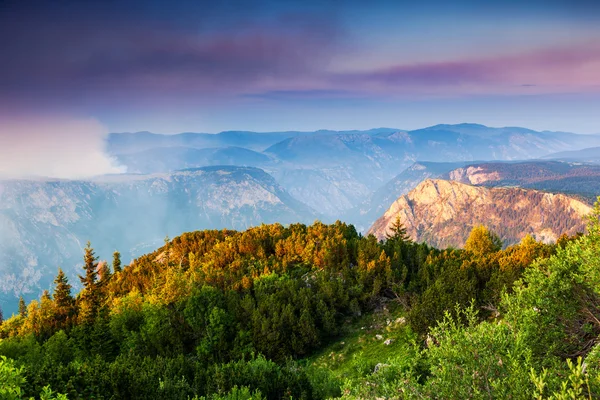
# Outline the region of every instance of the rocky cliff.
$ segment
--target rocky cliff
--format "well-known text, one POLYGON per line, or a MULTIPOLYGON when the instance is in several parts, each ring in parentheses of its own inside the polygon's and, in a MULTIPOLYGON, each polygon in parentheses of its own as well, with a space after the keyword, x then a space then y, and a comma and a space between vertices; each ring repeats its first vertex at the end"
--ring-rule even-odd
POLYGON ((427 179, 409 193, 398 198, 385 213, 373 225, 368 232, 383 239, 398 215, 413 240, 426 242, 437 247, 462 247, 472 228, 479 224, 483 224, 499 235, 506 245, 518 242, 528 233, 540 240, 547 242, 555 241, 562 233, 573 234, 584 229, 584 216, 591 211, 590 206, 576 199, 560 194, 555 194, 517 188, 491 188, 469 185, 453 181, 427 179))

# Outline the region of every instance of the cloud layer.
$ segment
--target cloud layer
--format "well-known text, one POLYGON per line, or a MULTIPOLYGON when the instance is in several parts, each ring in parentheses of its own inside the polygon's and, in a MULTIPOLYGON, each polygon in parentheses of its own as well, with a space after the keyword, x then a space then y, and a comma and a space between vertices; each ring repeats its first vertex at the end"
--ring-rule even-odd
POLYGON ((76 120, 55 118, 18 119, 12 121, 5 117, 0 127, 0 178, 13 178, 37 176, 59 178, 84 178, 98 175, 124 172, 123 168, 118 166, 105 152, 105 139, 108 132, 99 122, 93 119, 76 120))
MULTIPOLYGON (((336 128, 348 125, 332 115, 356 115, 355 105, 376 110, 381 102, 471 99, 473 105, 481 105, 481 97, 493 98, 486 113, 496 113, 495 99, 507 96, 558 96, 576 94, 582 103, 590 95, 600 95, 600 12, 600 1, 570 0, 481 2, 473 0, 412 2, 402 1, 233 0, 224 2, 186 0, 167 3, 138 0, 80 2, 73 1, 7 0, 0 10, 0 110, 34 116, 44 113, 95 117, 115 131, 144 130, 171 132, 184 130, 213 131, 232 129, 272 129, 272 121, 285 115, 288 129, 336 128), (332 114, 326 126, 309 125, 325 107, 332 114)), ((439 122, 425 105, 421 125, 439 122)), ((395 125, 405 126, 393 110, 386 114, 395 125)), ((575 113, 579 106, 559 103, 575 113)), ((593 116, 585 117, 588 125, 596 121, 593 116)))

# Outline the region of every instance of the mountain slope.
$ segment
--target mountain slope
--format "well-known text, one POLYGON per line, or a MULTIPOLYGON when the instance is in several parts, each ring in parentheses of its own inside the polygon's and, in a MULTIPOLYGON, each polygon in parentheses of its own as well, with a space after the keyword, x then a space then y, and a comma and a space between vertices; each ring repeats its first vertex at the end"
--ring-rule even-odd
POLYGON ((83 245, 90 239, 101 258, 109 258, 115 249, 121 250, 125 263, 160 243, 165 236, 198 229, 227 228, 242 229, 259 224, 276 222, 285 223, 314 221, 318 216, 314 211, 293 198, 269 175, 260 169, 235 167, 209 167, 182 171, 169 174, 109 176, 90 181, 0 181, 0 293, 3 308, 7 314, 15 310, 15 297, 24 292, 28 298, 36 297, 41 289, 48 288, 60 265, 76 285, 83 245))
POLYGON ((548 159, 568 161, 575 162, 600 163, 600 147, 592 147, 579 150, 571 151, 566 151, 550 154, 542 158, 548 159))
POLYGON ((145 174, 152 173, 167 172, 184 169, 221 165, 247 166, 262 167, 271 163, 272 161, 269 157, 261 153, 242 147, 205 148, 201 149, 186 147, 176 146, 174 147, 162 147, 149 149, 138 152, 118 155, 115 157, 120 165, 127 167, 128 173, 140 173, 145 174))
POLYGON ((458 168, 443 175, 442 178, 469 184, 493 187, 498 186, 515 186, 566 194, 581 197, 592 204, 600 193, 600 166, 588 164, 571 163, 552 161, 529 161, 516 163, 481 163, 458 168))
POLYGON ((243 147, 257 151, 261 151, 285 139, 300 136, 343 134, 350 134, 363 133, 373 135, 398 131, 397 129, 385 128, 378 128, 365 131, 352 130, 348 131, 340 131, 322 130, 311 132, 290 131, 278 132, 225 131, 216 134, 188 132, 170 135, 147 132, 125 133, 113 133, 109 135, 107 144, 109 153, 114 154, 125 154, 163 147, 187 147, 199 149, 203 148, 226 147, 243 147))
POLYGON ((592 210, 587 204, 567 196, 517 188, 489 188, 472 186, 453 181, 427 179, 409 193, 397 199, 387 211, 374 224, 368 232, 383 239, 398 215, 406 227, 409 234, 415 241, 424 241, 432 245, 442 247, 449 246, 462 247, 472 228, 479 224, 483 224, 498 234, 506 245, 518 242, 528 233, 540 240, 547 241, 555 241, 561 233, 573 234, 584 229, 583 217, 592 210))
POLYGON ((464 166, 465 162, 444 163, 426 162, 416 162, 405 170, 396 176, 372 194, 358 206, 346 212, 344 216, 343 220, 354 224, 359 231, 364 232, 369 228, 378 217, 382 215, 393 202, 400 196, 409 192, 427 178, 437 178, 457 168, 464 166))

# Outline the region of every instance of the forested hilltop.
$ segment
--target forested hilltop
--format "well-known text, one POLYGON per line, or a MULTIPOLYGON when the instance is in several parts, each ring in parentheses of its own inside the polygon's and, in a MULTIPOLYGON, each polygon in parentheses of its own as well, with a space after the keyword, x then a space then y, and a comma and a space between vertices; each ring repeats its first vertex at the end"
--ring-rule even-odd
POLYGON ((600 333, 600 206, 595 206, 585 235, 561 236, 556 244, 544 244, 526 236, 519 244, 503 249, 498 236, 481 225, 473 229, 463 249, 439 249, 410 241, 398 219, 383 241, 359 235, 353 226, 342 223, 303 225, 264 225, 241 232, 227 230, 190 232, 165 242, 165 246, 123 267, 117 252, 111 264, 100 262, 88 243, 80 278, 84 289, 75 296, 65 275, 59 269, 53 292, 20 307, 19 314, 5 320, 0 327, 0 398, 139 399, 201 399, 442 398, 598 398, 600 391, 600 347, 596 344, 600 333))

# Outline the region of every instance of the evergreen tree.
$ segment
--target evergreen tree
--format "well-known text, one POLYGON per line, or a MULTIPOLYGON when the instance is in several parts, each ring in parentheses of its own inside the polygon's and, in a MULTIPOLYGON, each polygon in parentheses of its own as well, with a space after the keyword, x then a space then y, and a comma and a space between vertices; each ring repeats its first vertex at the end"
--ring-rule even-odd
POLYGON ((41 299, 46 300, 47 300, 51 301, 52 299, 50 294, 48 290, 44 290, 42 294, 41 299))
POLYGON ((103 286, 109 281, 112 275, 110 268, 107 262, 103 261, 99 263, 98 270, 99 283, 102 287, 103 286))
POLYGON ((55 285, 54 296, 54 301, 57 307, 60 308, 71 306, 73 302, 73 298, 71 294, 71 290, 72 286, 68 283, 68 279, 61 268, 59 268, 58 273, 54 281, 55 285))
POLYGON ((395 220, 391 227, 386 235, 387 241, 400 241, 405 242, 410 241, 410 238, 405 227, 401 221, 400 217, 401 216, 397 215, 395 220))
POLYGON ((79 303, 80 320, 85 323, 92 323, 98 311, 100 300, 99 302, 98 284, 97 280, 98 276, 98 262, 93 249, 89 241, 88 242, 85 249, 83 270, 85 270, 85 275, 79 277, 84 287, 80 294, 78 299, 79 303))
POLYGON ((3 313, 3 312, 0 306, 0 324, 1 326, 4 320, 3 313))
POLYGON ((117 251, 116 250, 113 254, 113 260, 112 265, 113 273, 115 273, 115 274, 122 271, 121 260, 121 256, 119 252, 117 251))
POLYGON ((25 302, 23 296, 20 296, 19 303, 19 315, 22 317, 26 317, 27 315, 27 307, 25 302))
POLYGON ((85 275, 79 277, 85 289, 93 289, 96 284, 97 280, 98 272, 98 262, 93 249, 90 242, 88 241, 85 249, 84 260, 84 264, 83 268, 85 271, 85 275))
POLYGON ((71 286, 68 282, 68 279, 60 267, 58 273, 54 281, 55 286, 53 298, 56 309, 57 324, 61 325, 68 320, 73 313, 74 300, 71 294, 71 286))

